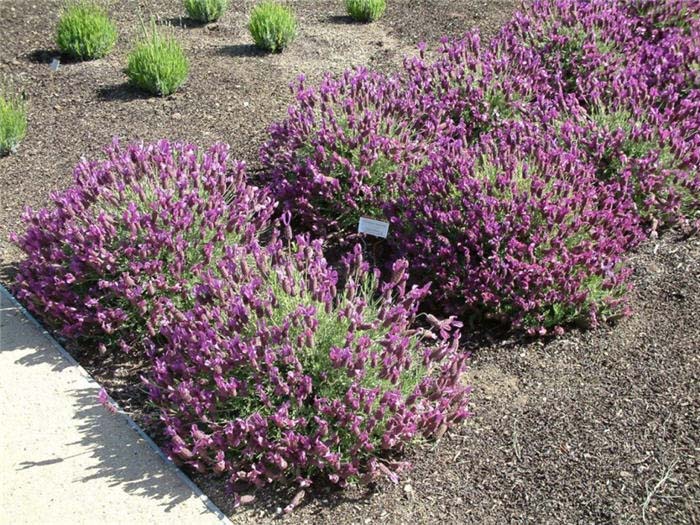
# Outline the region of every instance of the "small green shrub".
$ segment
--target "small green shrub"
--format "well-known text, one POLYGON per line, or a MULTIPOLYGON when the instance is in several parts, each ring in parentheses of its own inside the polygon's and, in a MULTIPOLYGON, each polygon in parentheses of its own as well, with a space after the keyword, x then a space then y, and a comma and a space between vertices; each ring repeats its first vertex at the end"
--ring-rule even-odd
POLYGON ((60 17, 57 32, 57 44, 62 53, 83 60, 95 59, 106 56, 113 48, 117 39, 117 29, 102 6, 90 0, 79 0, 66 6, 60 17))
POLYGON ((27 119, 26 104, 23 98, 14 91, 11 87, 0 85, 0 157, 5 156, 15 151, 19 143, 24 137, 26 133, 27 123, 27 119))
POLYGON ((218 20, 225 12, 229 6, 229 0, 184 0, 184 6, 190 18, 202 22, 212 22, 218 20))
POLYGON ((176 91, 187 78, 189 67, 188 60, 179 43, 171 33, 163 34, 157 28, 154 20, 151 20, 150 29, 144 28, 144 34, 142 38, 128 56, 127 75, 134 84, 147 91, 162 96, 166 96, 176 91))
POLYGON ((372 22, 378 20, 384 13, 386 9, 386 0, 345 0, 346 9, 348 13, 354 20, 362 22, 372 22))
POLYGON ((264 1, 258 5, 253 9, 248 27, 256 46, 264 50, 272 52, 280 52, 292 42, 296 35, 296 19, 291 9, 272 1, 264 1))

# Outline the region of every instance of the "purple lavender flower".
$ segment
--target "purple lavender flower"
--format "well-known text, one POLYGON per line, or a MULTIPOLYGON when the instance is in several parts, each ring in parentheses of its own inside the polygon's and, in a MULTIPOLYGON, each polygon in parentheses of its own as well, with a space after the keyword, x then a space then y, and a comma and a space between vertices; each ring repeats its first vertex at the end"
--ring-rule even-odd
POLYGON ((252 238, 267 225, 275 205, 265 192, 247 184, 244 164, 229 159, 228 146, 219 144, 204 152, 191 145, 161 141, 155 144, 121 146, 115 141, 106 151, 107 160, 97 162, 83 161, 74 171, 74 187, 53 195, 53 209, 25 210, 26 233, 12 235, 12 239, 26 254, 16 278, 15 293, 32 311, 67 337, 83 339, 86 345, 125 349, 139 348, 143 337, 157 334, 160 312, 155 299, 193 290, 195 283, 187 277, 222 256, 223 244, 252 238))
POLYGON ((152 400, 161 407, 161 418, 170 437, 170 454, 196 469, 227 473, 233 487, 242 482, 263 485, 286 477, 305 487, 320 476, 342 486, 350 479, 372 480, 382 475, 394 479, 400 466, 386 463, 386 451, 399 451, 417 436, 431 437, 467 417, 468 388, 461 382, 467 358, 458 348, 460 322, 436 319, 440 332, 414 329, 420 299, 427 295, 427 288, 407 288, 406 261, 396 262, 394 279, 379 285, 375 272, 369 271, 358 245, 345 259, 346 286, 336 293, 338 274, 324 260, 321 242, 298 236, 288 247, 275 235, 266 247, 254 241, 230 247, 216 265, 198 269, 198 279, 215 293, 185 308, 169 300, 164 308, 160 333, 164 344, 148 353, 155 365, 147 381, 152 400))
POLYGON ((689 231, 700 226, 700 116, 700 3, 676 1, 537 0, 516 16, 485 46, 475 32, 455 41, 442 40, 437 60, 426 61, 423 45, 417 58, 407 59, 400 74, 385 77, 361 69, 347 72, 340 78, 326 77, 316 89, 300 81, 287 120, 270 127, 270 140, 260 149, 268 183, 284 209, 297 210, 297 224, 314 235, 351 240, 360 214, 390 221, 389 258, 406 257, 415 283, 433 282, 432 306, 449 314, 476 312, 535 333, 561 332, 563 324, 595 324, 605 318, 625 313, 626 275, 623 256, 646 235, 659 227, 676 224, 689 231))

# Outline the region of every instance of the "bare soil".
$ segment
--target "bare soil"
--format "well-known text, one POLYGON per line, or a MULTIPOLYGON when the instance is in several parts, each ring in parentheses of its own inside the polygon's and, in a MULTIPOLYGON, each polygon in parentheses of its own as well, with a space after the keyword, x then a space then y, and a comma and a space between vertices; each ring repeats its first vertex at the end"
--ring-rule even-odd
MULTIPOLYGON (((415 446, 408 455, 414 465, 397 486, 356 487, 345 491, 315 490, 284 521, 291 523, 643 523, 699 523, 700 512, 700 240, 669 233, 648 242, 630 257, 634 272, 633 315, 615 325, 588 332, 574 332, 550 341, 468 336, 465 343, 472 353, 473 419, 436 443, 415 446)), ((302 0, 291 2, 301 22, 298 40, 281 55, 263 55, 252 47, 244 24, 253 1, 235 2, 221 22, 204 26, 185 19, 178 0, 140 2, 114 1, 111 8, 121 32, 116 51, 105 59, 84 63, 64 61, 55 73, 47 65, 57 54, 52 37, 61 0, 1 0, 0 5, 0 74, 13 74, 29 97, 29 133, 17 154, 0 160, 0 280, 8 285, 19 254, 7 241, 7 234, 18 227, 22 207, 46 204, 49 193, 70 185, 72 168, 81 156, 95 157, 114 135, 129 140, 181 139, 207 145, 219 140, 231 143, 234 154, 254 165, 268 123, 283 117, 291 96, 287 85, 302 73, 314 81, 326 71, 340 72, 353 64, 391 70, 423 40, 435 47, 443 35, 456 36, 475 26, 488 38, 516 9, 513 0, 391 0, 385 17, 376 24, 358 26, 345 17, 341 0, 302 0), (148 97, 127 84, 123 69, 126 55, 139 29, 139 20, 152 14, 172 24, 191 60, 191 75, 183 89, 167 99, 148 97)), ((140 363, 95 361, 83 350, 73 349, 78 358, 138 420, 157 436, 157 426, 150 422, 138 381, 140 363)), ((271 522, 294 493, 270 489, 257 492, 254 503, 234 510, 220 480, 194 476, 202 488, 237 523, 271 522)))

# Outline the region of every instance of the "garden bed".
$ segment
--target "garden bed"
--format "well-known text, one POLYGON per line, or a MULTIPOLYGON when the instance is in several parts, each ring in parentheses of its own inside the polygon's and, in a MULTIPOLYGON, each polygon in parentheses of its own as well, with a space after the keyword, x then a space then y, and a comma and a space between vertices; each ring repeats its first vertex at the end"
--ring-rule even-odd
MULTIPOLYGON (((698 421, 700 328, 695 317, 700 305, 700 242, 668 232, 647 242, 632 257, 634 291, 631 302, 632 316, 614 326, 583 333, 575 331, 550 342, 468 336, 465 344, 473 351, 470 376, 474 417, 435 447, 433 442, 410 450, 414 467, 396 487, 384 483, 372 490, 354 488, 340 493, 317 491, 286 520, 292 522, 455 522, 496 523, 506 520, 544 522, 608 521, 695 522, 700 503, 698 421)), ((443 34, 456 35, 475 24, 491 35, 512 12, 512 2, 406 2, 393 2, 382 22, 368 26, 350 24, 338 2, 294 2, 302 25, 299 40, 285 53, 273 56, 260 55, 249 43, 244 21, 249 2, 234 8, 219 23, 201 27, 186 21, 176 30, 192 60, 192 75, 183 90, 165 99, 147 97, 125 83, 122 67, 130 39, 138 29, 138 16, 123 1, 114 10, 123 32, 114 55, 95 62, 63 64, 55 74, 47 65, 54 56, 52 30, 59 2, 3 2, 0 12, 9 39, 0 52, 3 71, 19 75, 30 98, 29 134, 17 154, 0 160, 0 187, 3 193, 0 228, 4 284, 10 281, 19 254, 6 242, 8 232, 18 227, 21 207, 44 205, 50 191, 68 186, 71 169, 81 155, 94 158, 113 136, 149 140, 167 137, 206 145, 221 140, 231 143, 233 153, 255 167, 257 150, 269 122, 283 117, 291 97, 286 85, 303 71, 314 82, 325 72, 362 64, 385 70, 394 69, 421 39, 434 44, 443 34)), ((116 362, 90 359, 75 348, 78 358, 123 406, 151 431, 139 383, 140 365, 116 356, 116 362)), ((262 490, 254 503, 235 512, 221 482, 204 476, 194 478, 220 507, 242 522, 271 518, 294 494, 262 490)), ((152 11, 179 26, 179 2, 148 3, 152 11)))

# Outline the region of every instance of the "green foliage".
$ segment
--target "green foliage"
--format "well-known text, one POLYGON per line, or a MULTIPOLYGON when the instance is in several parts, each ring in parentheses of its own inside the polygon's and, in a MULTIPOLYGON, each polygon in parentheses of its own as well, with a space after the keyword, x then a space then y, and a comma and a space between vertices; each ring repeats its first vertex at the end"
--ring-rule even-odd
POLYGON ((645 162, 652 158, 657 168, 663 172, 682 172, 684 165, 692 165, 690 161, 679 155, 668 141, 664 141, 658 133, 642 133, 643 129, 652 126, 646 115, 635 115, 627 109, 611 109, 599 104, 590 110, 589 117, 597 127, 607 133, 622 133, 623 138, 616 147, 605 150, 599 161, 597 175, 601 180, 608 181, 618 179, 625 169, 629 169, 632 195, 641 217, 648 220, 664 217, 659 205, 671 199, 678 200, 679 211, 689 217, 697 216, 698 195, 694 190, 686 185, 685 179, 674 177, 654 180, 649 178, 645 162))
POLYGON ((19 143, 24 137, 26 133, 27 123, 27 117, 26 104, 22 96, 18 95, 10 86, 6 87, 0 86, 0 157, 5 156, 15 151, 19 143))
MULTIPOLYGON (((335 219, 340 227, 346 232, 356 228, 360 217, 383 217, 381 204, 389 199, 391 192, 390 181, 394 173, 398 168, 398 164, 382 151, 376 151, 374 160, 367 164, 360 147, 353 147, 347 144, 338 144, 336 152, 339 158, 348 161, 355 173, 351 173, 347 165, 332 159, 328 159, 321 165, 321 169, 329 178, 338 180, 339 186, 339 195, 345 195, 353 191, 353 184, 357 185, 357 176, 361 173, 361 184, 368 188, 372 188, 374 192, 368 192, 358 197, 356 206, 351 207, 341 206, 342 211, 333 206, 329 206, 327 198, 320 195, 311 197, 311 201, 314 206, 326 213, 335 215, 335 219)), ((350 128, 344 116, 338 115, 337 120, 339 129, 344 130, 346 137, 353 137, 357 131, 350 128)), ((313 158, 316 148, 311 144, 304 144, 300 150, 300 158, 313 158)))
POLYGON ((79 0, 66 6, 60 17, 57 32, 57 44, 62 53, 83 60, 95 59, 106 56, 113 48, 117 39, 117 29, 102 6, 91 0, 79 0))
POLYGON ((386 0, 345 0, 346 9, 348 13, 354 20, 362 22, 372 22, 378 20, 384 13, 386 9, 386 0))
POLYGON ((147 91, 162 96, 170 95, 178 89, 187 78, 189 67, 188 60, 181 46, 172 33, 162 34, 156 26, 155 21, 151 20, 150 29, 144 28, 144 35, 129 55, 126 72, 129 78, 134 84, 147 91))
MULTIPOLYGON (((390 335, 392 326, 375 322, 382 317, 378 280, 376 275, 356 268, 347 276, 357 285, 357 289, 340 291, 335 306, 329 308, 302 285, 310 276, 294 267, 291 272, 294 282, 299 283, 298 291, 290 294, 285 290, 277 273, 271 271, 267 277, 261 276, 261 280, 267 280, 273 296, 278 300, 272 316, 276 326, 281 326, 301 305, 314 309, 318 325, 315 334, 315 345, 300 357, 305 370, 315 379, 314 384, 319 386, 316 396, 341 399, 354 382, 366 389, 378 389, 383 392, 395 389, 407 396, 413 391, 426 373, 418 347, 422 339, 417 337, 411 339, 408 351, 414 366, 402 373, 395 384, 381 376, 381 366, 366 366, 365 373, 360 377, 353 377, 342 368, 333 366, 330 358, 333 348, 343 348, 349 335, 355 328, 344 313, 358 301, 364 306, 363 314, 369 325, 363 333, 371 342, 370 353, 382 354, 382 346, 378 343, 390 335)), ((300 412, 303 417, 313 418, 315 411, 314 406, 304 406, 300 412)), ((242 329, 243 333, 255 333, 257 318, 252 317, 248 329, 242 329)), ((304 326, 290 328, 290 333, 296 338, 303 335, 304 326)), ((382 432, 377 432, 370 437, 376 446, 380 447, 382 432)), ((288 249, 298 257, 298 248, 292 245, 288 249)), ((250 260, 250 264, 253 268, 256 261, 250 260)))
POLYGON ((293 12, 289 8, 272 1, 266 0, 255 7, 252 12, 248 27, 256 46, 264 50, 272 52, 280 52, 292 42, 296 36, 297 28, 296 18, 293 12))
POLYGON ((184 6, 190 18, 202 22, 212 22, 218 20, 225 12, 229 6, 229 0, 184 0, 184 6))

